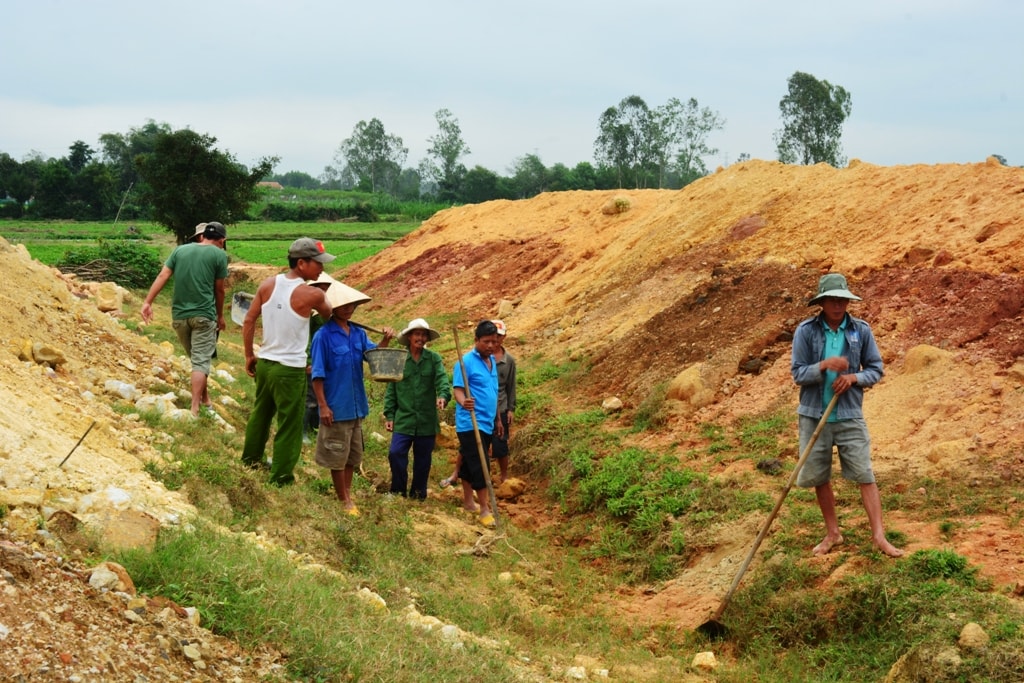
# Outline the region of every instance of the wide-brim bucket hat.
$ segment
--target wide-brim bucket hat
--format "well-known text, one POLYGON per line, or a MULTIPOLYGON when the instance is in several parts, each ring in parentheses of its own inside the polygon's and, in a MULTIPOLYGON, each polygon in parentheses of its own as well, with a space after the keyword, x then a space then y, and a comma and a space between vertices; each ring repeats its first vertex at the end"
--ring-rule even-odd
POLYGON ((403 329, 399 336, 396 338, 397 342, 405 346, 409 346, 409 340, 408 336, 413 330, 420 329, 428 332, 428 341, 433 341, 439 338, 440 334, 437 331, 430 328, 428 322, 422 318, 418 318, 409 322, 405 329, 403 329))
POLYGON ((849 291, 846 279, 842 274, 836 273, 830 273, 822 276, 819 280, 817 293, 808 303, 808 305, 814 305, 819 304, 824 299, 828 297, 835 297, 858 301, 863 300, 849 291))
POLYGON ((332 282, 326 291, 326 298, 329 305, 333 309, 350 304, 361 304, 369 302, 371 298, 351 287, 339 281, 332 282))

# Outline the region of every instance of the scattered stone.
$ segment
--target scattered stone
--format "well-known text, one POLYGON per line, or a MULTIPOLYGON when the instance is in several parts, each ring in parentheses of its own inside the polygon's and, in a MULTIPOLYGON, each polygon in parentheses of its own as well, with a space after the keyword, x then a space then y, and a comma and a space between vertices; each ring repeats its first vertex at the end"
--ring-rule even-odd
POLYGON ((103 527, 101 541, 104 546, 119 549, 145 548, 150 549, 154 548, 160 527, 160 520, 148 513, 136 510, 127 509, 117 511, 108 517, 103 527))
POLYGON ((617 397, 613 396, 605 399, 602 403, 602 409, 607 413, 612 413, 621 411, 623 408, 623 402, 617 397))
POLYGON ((975 622, 968 622, 962 629, 958 639, 958 644, 962 649, 969 650, 981 650, 988 646, 990 638, 986 631, 980 625, 975 622))
POLYGON ((495 497, 505 500, 509 500, 517 498, 525 492, 527 488, 526 482, 521 479, 514 477, 510 477, 495 489, 495 497))
POLYGON ((387 611, 387 603, 381 596, 365 587, 361 587, 357 592, 356 595, 365 601, 377 607, 383 611, 387 611))
POLYGON ((719 663, 716 658, 713 652, 709 651, 705 651, 696 653, 691 663, 691 667, 705 671, 714 671, 719 667, 719 663))
POLYGON ((715 394, 715 389, 705 381, 702 375, 704 367, 702 363, 696 363, 677 374, 670 383, 666 394, 666 398, 677 400, 688 404, 693 408, 701 408, 713 402, 715 394))
POLYGON ((202 655, 199 649, 194 645, 188 644, 183 646, 182 651, 183 656, 191 661, 196 662, 202 659, 202 655))
POLYGON ((761 358, 753 358, 741 363, 739 367, 740 371, 749 374, 758 375, 766 367, 767 361, 761 358))
POLYGON ((34 362, 41 365, 45 365, 51 368, 55 368, 65 363, 66 359, 65 353, 61 350, 49 344, 38 342, 32 345, 32 355, 34 362))
POLYGON ((110 282, 105 282, 100 284, 96 291, 95 296, 96 305, 97 309, 103 312, 121 312, 123 305, 123 294, 121 288, 116 283, 110 282))
POLYGON ((111 379, 104 382, 104 392, 108 394, 119 396, 124 399, 134 402, 138 397, 139 393, 134 385, 122 381, 111 379))
POLYGON ((782 471, 783 467, 781 461, 776 458, 761 459, 756 465, 757 469, 762 472, 773 476, 777 475, 782 471))
POLYGON ((8 572, 13 579, 18 580, 24 580, 33 579, 36 575, 36 570, 35 565, 30 557, 20 548, 16 545, 2 540, 0 543, 0 568, 8 572))
POLYGON ((955 647, 949 646, 943 647, 924 646, 914 649, 900 657, 890 670, 883 683, 917 683, 924 681, 955 680, 956 674, 962 666, 962 660, 955 647))

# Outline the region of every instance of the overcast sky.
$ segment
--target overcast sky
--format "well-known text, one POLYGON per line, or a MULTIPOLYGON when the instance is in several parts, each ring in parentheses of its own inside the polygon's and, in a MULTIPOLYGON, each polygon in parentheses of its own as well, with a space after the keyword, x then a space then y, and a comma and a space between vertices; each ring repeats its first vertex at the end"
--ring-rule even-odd
POLYGON ((653 108, 673 97, 716 110, 727 122, 708 142, 720 152, 705 161, 710 168, 734 162, 742 152, 761 159, 776 159, 772 135, 780 126, 778 105, 792 73, 800 70, 849 90, 853 113, 844 126, 843 150, 847 157, 882 165, 980 162, 995 152, 1014 165, 1024 165, 1024 3, 1019 0, 778 0, 560 0, 501 2, 446 0, 380 0, 356 3, 339 0, 178 0, 174 3, 139 0, 2 0, 0 19, 0 150, 20 160, 33 152, 60 158, 77 139, 98 150, 101 133, 127 133, 151 120, 217 137, 217 146, 248 166, 269 155, 281 158, 275 173, 299 170, 318 176, 359 121, 377 118, 410 149, 406 166, 417 166, 436 130, 435 111, 447 107, 456 117, 472 153, 462 161, 506 175, 516 158, 533 153, 547 166, 592 161, 599 114, 633 94, 653 108))

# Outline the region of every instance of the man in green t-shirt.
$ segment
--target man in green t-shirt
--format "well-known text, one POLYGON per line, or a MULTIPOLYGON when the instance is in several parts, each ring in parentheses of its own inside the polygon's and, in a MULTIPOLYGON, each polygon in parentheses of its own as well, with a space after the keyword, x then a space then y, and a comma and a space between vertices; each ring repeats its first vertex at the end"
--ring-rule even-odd
POLYGON ((141 310, 143 322, 148 323, 153 319, 152 302, 170 278, 174 277, 172 301, 172 325, 192 364, 191 380, 192 414, 198 416, 201 406, 213 410, 208 391, 208 377, 216 350, 218 333, 226 327, 223 312, 228 271, 228 260, 225 248, 227 235, 225 227, 219 222, 199 223, 193 242, 176 247, 151 286, 141 310))

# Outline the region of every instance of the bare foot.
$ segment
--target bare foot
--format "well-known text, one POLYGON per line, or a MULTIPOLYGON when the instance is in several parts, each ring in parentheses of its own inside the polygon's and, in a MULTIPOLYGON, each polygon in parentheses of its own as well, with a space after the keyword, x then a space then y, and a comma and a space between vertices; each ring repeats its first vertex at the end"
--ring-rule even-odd
POLYGON ((897 558, 904 555, 904 551, 895 547, 884 538, 880 540, 874 540, 874 544, 877 549, 884 554, 890 557, 897 558))
POLYGON ((812 552, 816 556, 824 555, 829 553, 833 547, 843 543, 843 538, 840 534, 834 537, 830 536, 826 536, 819 544, 815 546, 812 552))

